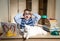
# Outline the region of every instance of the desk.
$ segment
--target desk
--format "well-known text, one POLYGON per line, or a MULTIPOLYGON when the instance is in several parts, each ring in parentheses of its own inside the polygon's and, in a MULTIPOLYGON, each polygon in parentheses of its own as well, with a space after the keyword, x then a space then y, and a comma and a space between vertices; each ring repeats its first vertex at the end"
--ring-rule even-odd
MULTIPOLYGON (((48 35, 43 36, 45 35, 38 35, 31 37, 27 40, 24 40, 27 41, 60 41, 60 35, 58 36, 53 36, 48 34, 48 35)), ((2 35, 0 38, 0 41, 24 41, 23 39, 21 35, 18 35, 14 37, 6 37, 2 35)))

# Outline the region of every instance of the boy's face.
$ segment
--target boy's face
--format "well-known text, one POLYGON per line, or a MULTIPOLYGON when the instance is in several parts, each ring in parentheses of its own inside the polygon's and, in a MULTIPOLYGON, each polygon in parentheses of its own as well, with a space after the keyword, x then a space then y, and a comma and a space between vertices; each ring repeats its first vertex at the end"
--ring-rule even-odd
POLYGON ((25 11, 24 13, 24 17, 26 20, 30 19, 31 15, 29 11, 25 11))

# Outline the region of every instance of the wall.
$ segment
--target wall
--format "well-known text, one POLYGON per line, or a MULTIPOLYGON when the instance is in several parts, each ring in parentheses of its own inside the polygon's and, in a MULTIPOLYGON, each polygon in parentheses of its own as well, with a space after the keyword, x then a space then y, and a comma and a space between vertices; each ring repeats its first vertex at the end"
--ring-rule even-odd
POLYGON ((56 0, 56 17, 54 18, 56 18, 58 22, 58 26, 60 26, 60 0, 56 0))
POLYGON ((26 0, 19 0, 19 13, 21 13, 25 10, 23 9, 26 9, 26 0))
POLYGON ((48 18, 55 18, 55 0, 48 0, 47 8, 47 12, 48 18))
POLYGON ((0 0, 0 21, 7 22, 8 22, 8 0, 0 0))
POLYGON ((10 18, 10 22, 14 22, 14 17, 17 13, 18 8, 17 5, 18 3, 17 2, 19 1, 15 0, 10 0, 10 16, 9 14, 10 18))
POLYGON ((34 13, 38 13, 38 0, 32 0, 32 12, 34 13))

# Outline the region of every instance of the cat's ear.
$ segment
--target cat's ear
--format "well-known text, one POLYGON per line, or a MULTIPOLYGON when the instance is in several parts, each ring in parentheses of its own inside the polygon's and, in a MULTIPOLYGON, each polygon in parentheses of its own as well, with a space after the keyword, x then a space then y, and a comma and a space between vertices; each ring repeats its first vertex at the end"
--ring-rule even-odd
POLYGON ((27 27, 26 23, 25 26, 26 27, 27 27))
POLYGON ((25 27, 29 27, 30 26, 25 24, 25 27))

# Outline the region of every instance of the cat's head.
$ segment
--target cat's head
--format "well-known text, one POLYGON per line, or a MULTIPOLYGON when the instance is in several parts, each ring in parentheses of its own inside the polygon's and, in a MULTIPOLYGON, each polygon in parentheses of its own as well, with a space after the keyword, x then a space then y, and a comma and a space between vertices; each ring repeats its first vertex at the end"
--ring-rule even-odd
POLYGON ((25 25, 25 28, 30 28, 30 26, 29 25, 25 25))

